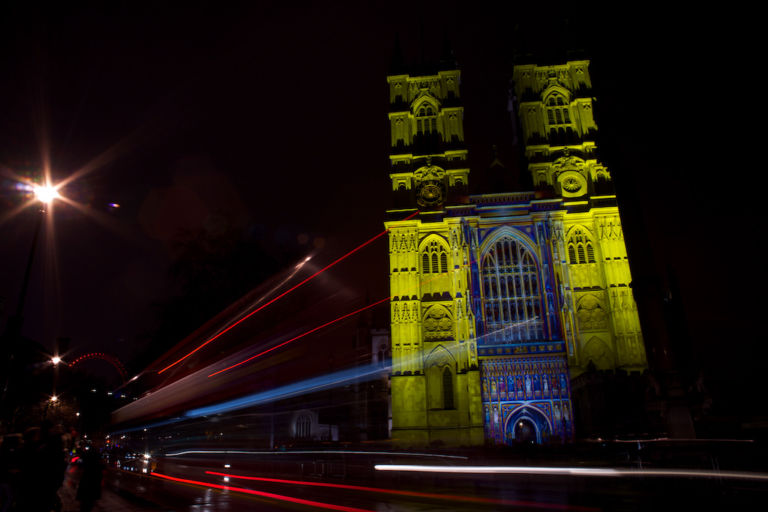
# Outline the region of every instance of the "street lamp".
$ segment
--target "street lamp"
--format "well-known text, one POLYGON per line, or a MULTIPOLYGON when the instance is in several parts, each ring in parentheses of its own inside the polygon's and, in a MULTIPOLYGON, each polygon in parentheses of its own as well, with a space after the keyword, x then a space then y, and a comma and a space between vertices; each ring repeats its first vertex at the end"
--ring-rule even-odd
POLYGON ((37 219, 31 249, 27 261, 22 287, 16 313, 18 325, 14 326, 18 329, 18 334, 20 335, 22 319, 22 314, 28 287, 31 269, 34 258, 41 225, 46 212, 46 207, 52 204, 54 200, 61 197, 57 188, 49 183, 45 185, 34 186, 33 190, 35 197, 43 206, 37 219))
POLYGON ((61 197, 56 187, 49 185, 44 185, 42 186, 35 186, 33 189, 36 199, 42 203, 49 206, 52 202, 56 199, 61 197))
POLYGON ((7 358, 3 357, 5 365, 2 369, 5 376, 0 403, 4 404, 9 387, 11 370, 15 356, 16 347, 21 336, 23 321, 23 311, 27 294, 31 270, 34 259, 40 231, 47 209, 57 198, 61 198, 57 186, 53 186, 47 179, 45 184, 31 187, 36 200, 42 204, 35 225, 32 243, 27 261, 15 314, 8 319, 4 339, 8 351, 7 358))

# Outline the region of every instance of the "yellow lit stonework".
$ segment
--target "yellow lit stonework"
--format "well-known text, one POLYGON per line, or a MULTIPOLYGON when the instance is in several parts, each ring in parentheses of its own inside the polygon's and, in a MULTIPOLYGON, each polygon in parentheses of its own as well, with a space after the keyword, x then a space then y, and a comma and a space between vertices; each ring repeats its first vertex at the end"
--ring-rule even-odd
POLYGON ((575 435, 569 381, 593 365, 598 369, 641 371, 647 366, 619 214, 606 168, 596 161, 588 60, 557 66, 516 66, 513 72, 529 166, 537 190, 528 192, 491 191, 480 195, 466 196, 469 173, 464 145, 458 69, 425 76, 389 76, 392 144, 390 176, 396 206, 388 212, 391 300, 393 441, 400 445, 509 443, 517 441, 567 441, 575 435), (415 218, 398 221, 417 210, 421 213, 415 218))

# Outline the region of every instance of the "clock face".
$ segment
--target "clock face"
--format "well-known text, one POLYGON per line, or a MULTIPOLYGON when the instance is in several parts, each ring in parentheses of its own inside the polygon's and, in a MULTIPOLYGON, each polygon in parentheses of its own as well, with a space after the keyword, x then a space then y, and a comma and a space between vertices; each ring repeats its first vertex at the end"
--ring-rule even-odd
POLYGON ((570 192, 574 192, 578 191, 581 187, 581 183, 576 178, 572 177, 567 177, 562 181, 562 185, 564 189, 570 192))
POLYGON ((578 171, 566 171, 559 176, 558 181, 561 187, 563 196, 568 197, 573 197, 583 195, 586 191, 586 186, 587 184, 585 179, 578 171))
POLYGON ((432 207, 441 204, 444 200, 444 187, 442 183, 437 181, 426 181, 419 185, 417 203, 422 207, 432 207))

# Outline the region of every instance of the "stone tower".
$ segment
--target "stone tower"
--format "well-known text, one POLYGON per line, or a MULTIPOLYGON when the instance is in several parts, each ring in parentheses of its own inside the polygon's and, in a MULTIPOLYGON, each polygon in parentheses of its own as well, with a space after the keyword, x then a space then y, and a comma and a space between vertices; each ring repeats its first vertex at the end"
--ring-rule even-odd
POLYGON ((536 190, 496 192, 467 196, 469 174, 463 129, 459 70, 448 68, 418 75, 402 74, 389 76, 391 137, 390 174, 395 207, 388 211, 391 298, 393 440, 400 445, 478 445, 487 441, 497 443, 567 441, 575 436, 570 380, 590 368, 643 371, 646 362, 616 200, 608 170, 596 159, 590 78, 587 60, 556 66, 517 66, 514 70, 515 89, 529 167, 536 190))

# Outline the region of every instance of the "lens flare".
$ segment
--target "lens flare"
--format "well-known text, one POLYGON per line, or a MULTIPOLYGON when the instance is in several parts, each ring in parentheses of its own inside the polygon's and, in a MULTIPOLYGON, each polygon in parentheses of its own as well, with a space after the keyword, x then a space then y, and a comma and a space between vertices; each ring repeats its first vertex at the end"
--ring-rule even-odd
POLYGON ((34 187, 34 193, 36 198, 41 202, 47 205, 52 203, 56 199, 60 198, 61 196, 58 191, 57 188, 50 185, 46 185, 42 186, 38 186, 34 187))

